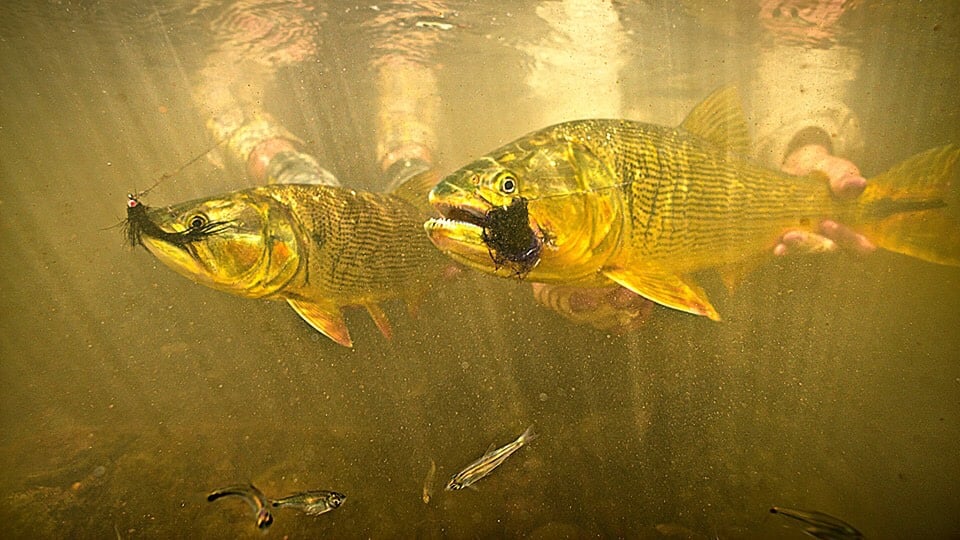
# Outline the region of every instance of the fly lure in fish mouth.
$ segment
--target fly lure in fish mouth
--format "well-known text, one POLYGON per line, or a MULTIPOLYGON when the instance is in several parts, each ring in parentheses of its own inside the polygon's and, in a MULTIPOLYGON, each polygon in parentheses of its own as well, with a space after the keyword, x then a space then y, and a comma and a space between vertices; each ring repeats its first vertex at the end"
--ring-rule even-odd
POLYGON ((141 202, 135 194, 128 194, 127 211, 127 218, 124 222, 123 227, 124 233, 131 246, 143 245, 142 239, 143 235, 179 246, 183 246, 221 232, 229 228, 229 223, 221 221, 210 221, 204 216, 199 214, 191 218, 188 229, 177 232, 167 232, 153 222, 147 214, 148 207, 141 202))
POLYGON ((506 267, 514 271, 516 276, 521 279, 533 269, 539 262, 545 239, 530 227, 526 198, 518 197, 513 199, 508 206, 494 207, 487 212, 482 223, 482 239, 485 243, 496 268, 506 267))

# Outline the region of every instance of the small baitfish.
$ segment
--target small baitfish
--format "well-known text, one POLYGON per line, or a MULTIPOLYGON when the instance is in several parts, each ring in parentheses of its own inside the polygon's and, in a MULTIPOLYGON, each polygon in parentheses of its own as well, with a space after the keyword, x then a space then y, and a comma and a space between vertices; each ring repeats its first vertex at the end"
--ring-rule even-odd
POLYGON ((267 507, 267 499, 260 490, 251 484, 234 486, 215 490, 207 496, 207 500, 212 502, 223 497, 232 496, 236 496, 241 498, 247 502, 255 512, 256 522, 257 527, 261 529, 267 529, 273 522, 273 517, 267 507))
POLYGON ((856 229, 879 247, 934 263, 960 266, 960 179, 956 178, 960 146, 953 144, 923 152, 868 181, 865 191, 853 201, 832 197, 826 175, 819 172, 797 177, 767 168, 746 157, 751 143, 736 89, 728 88, 716 92, 691 111, 680 127, 671 128, 624 120, 595 119, 566 122, 535 131, 500 148, 447 176, 430 191, 430 201, 444 217, 427 221, 424 226, 432 242, 453 259, 475 269, 504 277, 522 276, 534 282, 600 287, 615 283, 664 306, 718 320, 720 316, 693 275, 703 270, 716 269, 730 286, 771 253, 781 235, 788 230, 814 230, 823 219, 833 219, 856 229))
POLYGON ((492 445, 490 449, 480 458, 470 464, 461 471, 454 475, 447 484, 445 490, 454 491, 467 487, 471 487, 475 483, 488 475, 514 453, 522 447, 537 437, 531 425, 525 432, 512 442, 500 448, 494 449, 492 445))
POLYGON ((429 504, 433 494, 433 484, 436 471, 436 463, 432 458, 429 463, 431 463, 424 481, 422 489, 422 496, 421 498, 424 504, 429 504))
POLYGON ((285 507, 299 510, 309 515, 320 515, 340 507, 346 499, 345 495, 334 491, 318 490, 302 492, 271 501, 271 507, 285 507))
POLYGON ((311 326, 343 346, 352 346, 352 340, 342 317, 342 307, 355 306, 365 307, 384 336, 391 337, 391 326, 380 304, 391 299, 405 299, 411 309, 442 269, 443 259, 425 236, 422 228, 428 209, 424 195, 433 183, 430 173, 415 176, 391 194, 356 191, 333 186, 276 184, 238 191, 163 208, 147 208, 133 194, 129 197, 125 232, 131 245, 143 245, 168 267, 201 284, 244 297, 285 300, 311 326))
POLYGON ((816 511, 806 511, 773 506, 770 510, 771 513, 782 515, 800 522, 802 530, 810 536, 823 540, 854 540, 863 538, 862 533, 847 523, 831 515, 816 511))

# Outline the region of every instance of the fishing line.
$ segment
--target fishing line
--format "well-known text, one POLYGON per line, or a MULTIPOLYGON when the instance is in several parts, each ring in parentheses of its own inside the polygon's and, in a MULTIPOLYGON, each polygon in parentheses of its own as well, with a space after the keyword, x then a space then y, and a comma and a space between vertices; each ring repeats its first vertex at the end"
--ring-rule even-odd
POLYGON ((215 143, 204 151, 196 155, 172 172, 162 174, 151 186, 144 190, 127 195, 131 201, 135 201, 146 195, 161 184, 164 181, 179 174, 214 150, 226 143, 226 139, 215 143))

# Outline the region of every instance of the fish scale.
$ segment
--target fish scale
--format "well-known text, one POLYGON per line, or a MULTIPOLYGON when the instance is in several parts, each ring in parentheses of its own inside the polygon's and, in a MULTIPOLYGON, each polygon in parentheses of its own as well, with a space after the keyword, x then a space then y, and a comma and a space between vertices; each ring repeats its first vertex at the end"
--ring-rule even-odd
POLYGON ((801 177, 787 175, 758 165, 743 157, 733 159, 725 152, 706 141, 674 129, 618 120, 586 120, 566 123, 556 127, 555 139, 581 143, 610 167, 615 175, 626 180, 620 186, 627 205, 632 234, 627 233, 631 247, 646 257, 658 261, 667 260, 679 272, 695 271, 728 263, 739 258, 741 249, 757 249, 775 244, 779 230, 790 227, 801 227, 837 212, 838 203, 829 196, 829 186, 819 174, 801 177), (610 133, 611 137, 586 136, 597 132, 610 133))

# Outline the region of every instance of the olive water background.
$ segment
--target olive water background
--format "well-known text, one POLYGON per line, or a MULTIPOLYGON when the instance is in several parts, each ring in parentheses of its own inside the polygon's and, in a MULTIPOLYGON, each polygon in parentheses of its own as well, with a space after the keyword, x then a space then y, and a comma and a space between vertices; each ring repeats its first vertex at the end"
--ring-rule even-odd
MULTIPOLYGON (((844 518, 871 538, 958 537, 960 527, 960 271, 884 253, 861 259, 843 255, 769 261, 732 296, 711 276, 704 280, 726 320, 721 324, 661 309, 637 332, 619 337, 572 324, 535 305, 528 285, 474 274, 436 283, 414 321, 399 304, 386 307, 396 328, 393 341, 384 341, 364 312, 346 315, 356 348, 342 348, 311 330, 285 304, 237 298, 196 285, 162 266, 144 250, 126 247, 118 229, 128 192, 144 188, 213 145, 189 89, 211 43, 186 6, 140 2, 4 2, 0 10, 0 516, 6 537, 255 537, 252 513, 238 501, 205 502, 208 490, 250 480, 271 496, 316 488, 347 493, 345 506, 320 518, 279 510, 270 537, 394 537, 587 536, 800 537, 800 532, 766 510, 773 504, 823 511, 844 518), (533 423, 540 436, 471 492, 443 493, 443 482, 493 443, 505 444, 533 423), (438 466, 433 498, 424 505, 420 492, 432 459, 438 466)), ((860 116, 866 147, 860 163, 868 177, 923 149, 960 140, 960 6, 947 1, 896 7, 864 1, 842 19, 848 44, 861 50, 863 61, 849 104, 860 116)), ((505 9, 496 2, 452 6, 438 60, 442 103, 440 163, 445 172, 538 126, 529 123, 538 105, 524 89, 525 62, 516 48, 546 31, 530 3, 505 9)), ((351 188, 377 187, 372 132, 374 99, 362 24, 372 4, 334 3, 327 5, 320 61, 283 69, 269 89, 267 105, 351 188)), ((716 86, 745 75, 761 43, 737 26, 744 13, 686 3, 673 6, 619 6, 628 41, 623 93, 628 107, 636 96, 664 93, 677 103, 672 122, 716 86)), ((165 205, 249 186, 243 173, 202 160, 154 189, 145 202, 165 205)))

